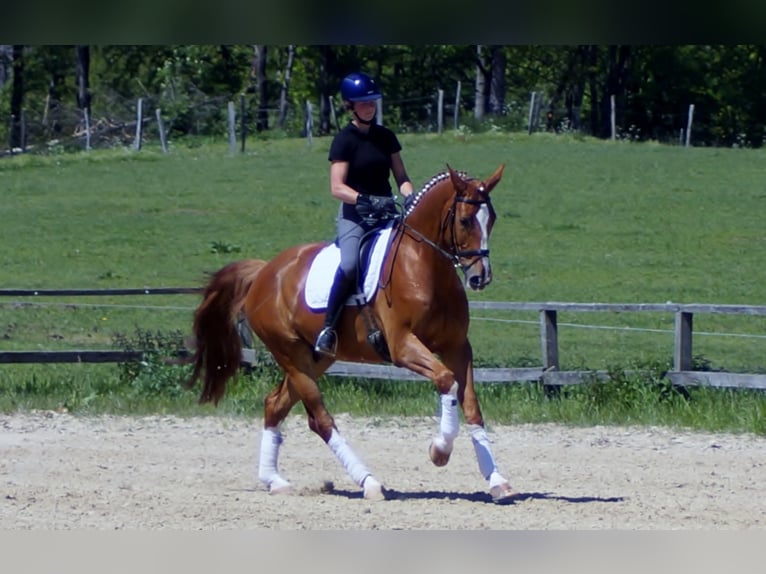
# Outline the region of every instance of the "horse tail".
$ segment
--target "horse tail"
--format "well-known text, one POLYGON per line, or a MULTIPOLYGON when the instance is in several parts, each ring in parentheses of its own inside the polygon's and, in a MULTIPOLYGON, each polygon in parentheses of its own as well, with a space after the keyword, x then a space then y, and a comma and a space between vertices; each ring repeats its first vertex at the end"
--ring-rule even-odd
POLYGON ((258 273, 266 262, 262 260, 250 259, 231 263, 221 269, 212 276, 203 293, 203 300, 195 311, 193 325, 194 345, 195 349, 190 361, 194 364, 192 376, 186 387, 191 388, 202 377, 202 388, 199 400, 200 405, 212 401, 216 406, 224 395, 227 381, 237 373, 241 362, 242 342, 236 326, 238 316, 244 306, 248 291, 258 273))

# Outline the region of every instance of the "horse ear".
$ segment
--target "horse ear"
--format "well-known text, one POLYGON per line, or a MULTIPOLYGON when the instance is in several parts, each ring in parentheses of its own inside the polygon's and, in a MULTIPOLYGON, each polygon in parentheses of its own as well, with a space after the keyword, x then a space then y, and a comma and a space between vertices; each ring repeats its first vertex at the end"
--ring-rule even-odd
POLYGON ((501 179, 506 164, 502 163, 484 184, 485 193, 489 193, 496 185, 501 179))
POLYGON ((451 180, 453 186, 456 191, 459 195, 464 193, 467 188, 467 183, 459 175, 455 170, 453 170, 449 164, 446 164, 451 180))

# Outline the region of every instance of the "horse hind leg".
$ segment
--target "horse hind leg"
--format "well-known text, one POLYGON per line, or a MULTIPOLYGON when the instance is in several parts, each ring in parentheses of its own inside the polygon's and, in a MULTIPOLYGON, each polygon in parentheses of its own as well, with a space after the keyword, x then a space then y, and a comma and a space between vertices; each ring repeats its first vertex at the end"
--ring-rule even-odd
POLYGON ((364 498, 371 501, 384 500, 385 496, 383 486, 373 475, 366 465, 338 430, 332 417, 325 407, 318 387, 314 379, 303 373, 293 373, 292 378, 298 393, 308 414, 309 428, 324 440, 352 480, 363 489, 364 498))
POLYGON ((258 474, 259 479, 266 487, 270 494, 287 494, 292 492, 292 485, 280 475, 278 468, 279 451, 284 439, 280 430, 280 425, 299 398, 292 392, 289 377, 285 376, 279 386, 272 391, 266 398, 264 402, 264 426, 262 432, 259 455, 258 474))
POLYGON ((292 492, 292 485, 278 473, 278 464, 279 450, 283 440, 279 427, 265 427, 262 431, 258 471, 259 480, 266 486, 270 494, 288 494, 292 492))

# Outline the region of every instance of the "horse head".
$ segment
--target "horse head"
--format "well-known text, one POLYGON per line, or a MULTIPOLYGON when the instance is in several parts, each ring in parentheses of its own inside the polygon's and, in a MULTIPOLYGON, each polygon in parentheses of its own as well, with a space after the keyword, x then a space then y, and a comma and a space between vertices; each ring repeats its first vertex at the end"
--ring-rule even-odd
POLYGON ((444 239, 450 247, 450 251, 465 275, 465 285, 474 290, 484 289, 492 280, 492 272, 490 263, 488 242, 496 217, 490 198, 490 193, 501 179, 504 168, 504 163, 485 181, 464 177, 447 165, 449 176, 454 192, 454 201, 448 209, 443 228, 444 239))

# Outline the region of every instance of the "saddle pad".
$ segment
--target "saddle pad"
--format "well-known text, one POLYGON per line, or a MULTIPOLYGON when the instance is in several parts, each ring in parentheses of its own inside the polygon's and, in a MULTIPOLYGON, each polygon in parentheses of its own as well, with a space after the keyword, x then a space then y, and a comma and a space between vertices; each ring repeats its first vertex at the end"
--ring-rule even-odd
MULTIPOLYGON (((326 309, 330 290, 337 269, 340 262, 340 248, 333 243, 319 251, 311 264, 306 281, 305 290, 305 302, 309 308, 316 311, 326 309)), ((365 271, 363 286, 365 301, 371 301, 376 291, 382 265, 391 235, 392 226, 387 226, 373 239, 374 243, 367 265, 361 264, 365 271)), ((356 304, 356 295, 352 295, 347 301, 347 305, 356 304)))

